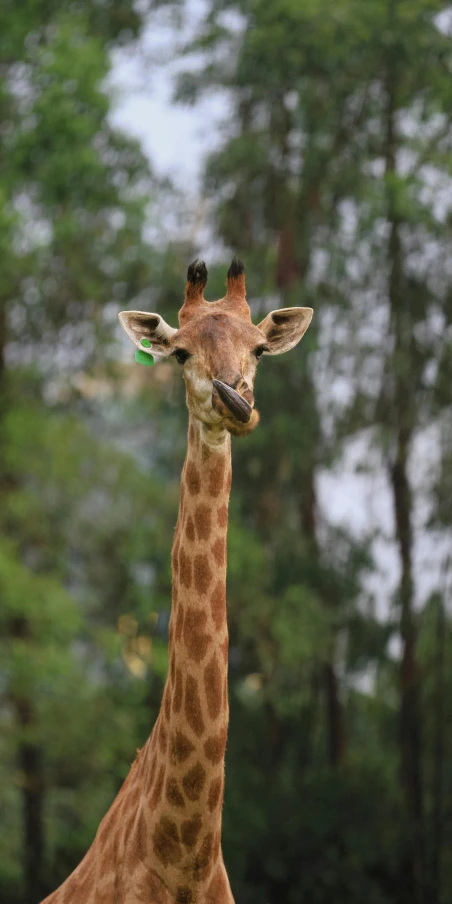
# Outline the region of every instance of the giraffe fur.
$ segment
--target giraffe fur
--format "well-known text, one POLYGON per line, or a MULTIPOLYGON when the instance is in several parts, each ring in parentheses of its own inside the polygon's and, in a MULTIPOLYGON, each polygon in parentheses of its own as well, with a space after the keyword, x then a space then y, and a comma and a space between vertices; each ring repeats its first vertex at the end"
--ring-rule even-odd
POLYGON ((160 315, 127 310, 119 315, 121 324, 138 349, 144 337, 151 353, 161 357, 174 356, 183 369, 189 418, 187 452, 181 476, 179 509, 172 550, 172 604, 169 631, 169 669, 158 718, 117 796, 100 825, 92 845, 76 870, 41 904, 234 904, 221 849, 222 812, 225 777, 225 757, 229 719, 228 690, 228 632, 226 606, 226 571, 228 510, 231 485, 231 436, 244 436, 256 427, 260 418, 254 406, 254 382, 258 361, 263 354, 278 354, 296 345, 311 322, 311 308, 287 308, 269 313, 259 326, 253 325, 246 297, 244 265, 235 257, 227 274, 227 292, 223 299, 209 303, 203 296, 208 271, 203 261, 196 260, 189 269, 178 329, 168 326, 160 315), (236 393, 247 402, 238 420, 233 402, 236 393), (229 391, 220 397, 213 381, 225 384, 229 391))

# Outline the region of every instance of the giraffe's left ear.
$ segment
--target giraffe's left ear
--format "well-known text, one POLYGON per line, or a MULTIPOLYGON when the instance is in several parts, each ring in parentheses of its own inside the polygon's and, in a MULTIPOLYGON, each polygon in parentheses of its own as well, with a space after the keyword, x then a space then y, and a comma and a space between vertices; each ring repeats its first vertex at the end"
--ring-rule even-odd
POLYGON ((311 321, 314 309, 306 307, 300 308, 294 307, 292 308, 285 308, 270 312, 267 316, 258 326, 266 338, 267 349, 263 353, 273 355, 288 351, 298 343, 306 331, 311 321))
POLYGON ((142 351, 158 356, 167 356, 171 354, 170 339, 177 331, 166 323, 159 314, 137 311, 124 311, 118 314, 121 325, 136 347, 142 351))

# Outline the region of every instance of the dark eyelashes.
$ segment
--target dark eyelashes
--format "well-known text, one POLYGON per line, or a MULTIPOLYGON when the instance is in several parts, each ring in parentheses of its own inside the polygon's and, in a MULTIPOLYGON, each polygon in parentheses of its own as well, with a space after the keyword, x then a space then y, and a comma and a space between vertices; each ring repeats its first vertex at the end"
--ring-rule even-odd
MULTIPOLYGON (((180 365, 184 365, 188 359, 192 355, 185 349, 181 348, 177 348, 172 353, 180 365)), ((253 353, 257 360, 259 360, 265 352, 269 350, 267 345, 263 345, 256 347, 253 353)))
POLYGON ((173 354, 176 359, 180 365, 182 365, 187 361, 190 356, 190 354, 187 350, 180 348, 174 350, 173 354))

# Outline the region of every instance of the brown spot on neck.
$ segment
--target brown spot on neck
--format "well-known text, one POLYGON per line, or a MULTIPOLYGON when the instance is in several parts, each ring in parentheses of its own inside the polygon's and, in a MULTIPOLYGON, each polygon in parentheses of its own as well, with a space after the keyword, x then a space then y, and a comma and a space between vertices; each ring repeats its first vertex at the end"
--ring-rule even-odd
POLYGON ((205 728, 197 683, 191 675, 188 675, 186 679, 185 694, 185 714, 188 724, 196 736, 200 737, 204 734, 205 728))
POLYGON ((207 776, 206 771, 200 762, 198 761, 185 775, 182 781, 184 791, 186 796, 190 801, 194 802, 198 800, 203 790, 207 776))
POLYGON ((177 826, 175 822, 164 816, 162 816, 154 831, 153 844, 154 852, 156 856, 165 866, 178 863, 181 858, 182 854, 177 826))
POLYGON ((212 580, 212 572, 209 563, 209 557, 205 554, 197 554, 194 558, 194 582, 195 588, 199 595, 203 596, 206 594, 212 580))
POLYGON ((195 496, 199 494, 201 489, 201 484, 199 472, 195 464, 191 460, 187 462, 185 473, 185 483, 188 491, 191 496, 195 496))
POLYGON ((202 821, 200 815, 196 814, 193 818, 184 821, 181 826, 181 835, 182 841, 185 846, 190 848, 195 845, 202 827, 202 821))
POLYGON ((204 673, 205 694, 210 718, 214 721, 217 719, 221 712, 223 700, 223 689, 222 674, 215 653, 206 667, 204 673))
POLYGON ((209 636, 205 631, 207 620, 207 614, 201 609, 188 609, 185 618, 183 635, 188 654, 197 664, 205 657, 210 640, 209 636))
POLYGON ((195 748, 191 742, 182 731, 177 730, 171 738, 171 746, 170 748, 172 761, 176 764, 185 762, 195 748))
POLYGON ((194 518, 196 530, 196 533, 198 540, 208 540, 211 533, 211 523, 212 517, 210 507, 205 503, 201 503, 195 510, 194 518))
POLYGON ((208 738, 204 745, 204 751, 207 758, 212 764, 216 764, 220 762, 224 755, 227 737, 227 729, 226 727, 220 730, 218 734, 219 735, 208 738))
POLYGON ((223 784, 224 782, 222 774, 213 780, 210 786, 208 797, 208 806, 211 813, 214 810, 219 807, 222 801, 223 791, 223 784))

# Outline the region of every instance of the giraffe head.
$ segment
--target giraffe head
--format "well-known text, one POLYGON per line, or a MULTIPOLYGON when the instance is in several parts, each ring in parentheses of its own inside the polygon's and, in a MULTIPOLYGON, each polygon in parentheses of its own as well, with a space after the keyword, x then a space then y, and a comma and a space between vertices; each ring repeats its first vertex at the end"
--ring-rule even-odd
POLYGON ((299 342, 309 325, 313 312, 311 308, 285 308, 270 312, 258 326, 253 325, 246 297, 244 267, 241 261, 234 257, 227 275, 227 291, 224 298, 215 302, 206 302, 203 292, 207 282, 207 268, 203 261, 195 260, 188 269, 184 302, 179 314, 179 329, 170 327, 159 314, 136 311, 120 312, 119 318, 124 330, 138 348, 158 357, 174 357, 183 370, 189 411, 203 424, 206 437, 214 441, 226 431, 234 435, 244 435, 255 429, 260 417, 254 406, 254 381, 259 360, 264 355, 275 355, 289 350, 299 342))

